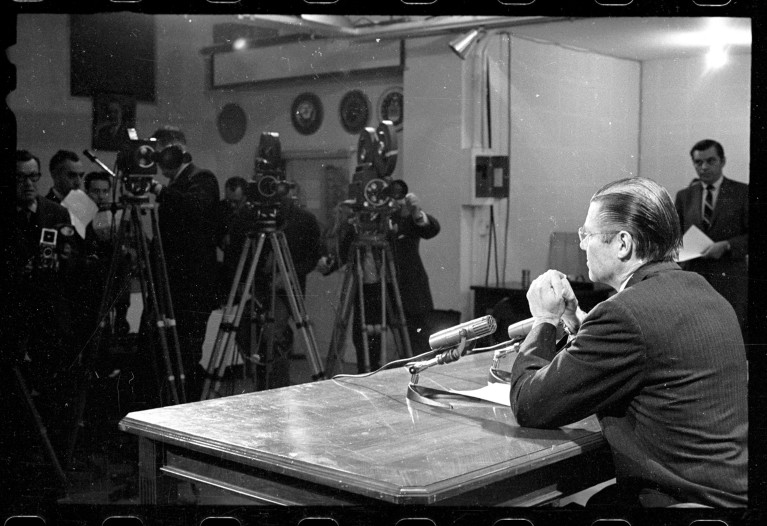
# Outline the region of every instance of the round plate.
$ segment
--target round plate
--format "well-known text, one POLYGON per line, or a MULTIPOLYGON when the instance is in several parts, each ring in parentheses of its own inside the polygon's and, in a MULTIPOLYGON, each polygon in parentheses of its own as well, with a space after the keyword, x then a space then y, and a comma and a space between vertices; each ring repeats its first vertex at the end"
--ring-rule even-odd
POLYGON ((370 104, 366 95, 361 90, 352 90, 345 94, 340 103, 340 117, 343 128, 348 132, 354 134, 359 133, 368 123, 370 116, 370 104))
POLYGON ((247 125, 247 117, 243 109, 237 103, 228 103, 223 107, 218 116, 217 121, 217 128, 222 139, 229 144, 235 144, 241 140, 245 133, 247 125))
POLYGON ((394 87, 386 90, 379 99, 378 108, 379 120, 387 120, 392 121, 397 131, 401 130, 404 117, 404 108, 403 89, 400 87, 394 87))
POLYGON ((310 92, 306 92, 297 96, 292 105, 291 110, 291 120, 296 130, 303 135, 309 135, 315 133, 319 128, 322 122, 323 114, 323 110, 321 102, 318 96, 310 92))

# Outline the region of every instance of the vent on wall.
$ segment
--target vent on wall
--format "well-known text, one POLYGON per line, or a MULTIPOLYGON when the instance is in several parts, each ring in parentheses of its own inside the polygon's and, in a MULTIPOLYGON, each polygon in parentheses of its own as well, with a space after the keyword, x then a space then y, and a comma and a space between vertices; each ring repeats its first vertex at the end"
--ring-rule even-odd
POLYGON ((229 87, 304 77, 315 78, 332 75, 389 70, 401 71, 404 65, 402 40, 371 42, 355 42, 348 40, 315 40, 299 41, 247 49, 217 52, 212 53, 212 87, 217 88, 229 87))

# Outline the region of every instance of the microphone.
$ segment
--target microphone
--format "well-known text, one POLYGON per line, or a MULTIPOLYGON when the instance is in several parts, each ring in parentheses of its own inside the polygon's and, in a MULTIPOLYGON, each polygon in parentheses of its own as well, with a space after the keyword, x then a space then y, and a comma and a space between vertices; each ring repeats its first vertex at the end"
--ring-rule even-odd
POLYGON ((474 340, 491 334, 495 332, 497 328, 496 320, 492 316, 488 315, 483 317, 468 321, 450 328, 440 331, 430 336, 429 341, 429 345, 433 351, 438 351, 450 347, 459 345, 463 337, 467 341, 474 340))
POLYGON ((100 160, 90 151, 86 149, 87 150, 83 150, 83 155, 86 157, 92 162, 98 165, 113 178, 116 178, 116 174, 111 170, 100 160))
POLYGON ((531 330, 535 319, 536 318, 533 317, 514 323, 508 326, 508 335, 510 339, 514 339, 520 337, 525 337, 531 330))

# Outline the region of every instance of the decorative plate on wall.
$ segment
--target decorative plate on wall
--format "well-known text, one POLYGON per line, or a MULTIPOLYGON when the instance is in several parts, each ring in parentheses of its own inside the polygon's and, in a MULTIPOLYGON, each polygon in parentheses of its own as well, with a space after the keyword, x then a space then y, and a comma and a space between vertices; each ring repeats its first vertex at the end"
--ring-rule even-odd
POLYGON ((400 87, 394 87, 386 90, 381 96, 378 103, 378 112, 379 120, 391 120, 397 131, 401 131, 404 115, 404 108, 403 89, 400 87))
POLYGON ((342 99, 339 107, 342 126, 348 132, 354 134, 358 133, 368 124, 370 115, 370 103, 368 98, 361 90, 353 90, 346 93, 342 99))
POLYGON ((229 144, 235 144, 241 140, 246 132, 247 124, 247 117, 243 109, 237 103, 228 103, 223 107, 218 116, 217 121, 217 128, 222 139, 229 144))
POLYGON ((322 122, 323 116, 323 111, 322 104, 318 96, 310 92, 304 92, 296 97, 291 108, 291 120, 296 130, 303 135, 309 135, 315 133, 319 128, 322 122))

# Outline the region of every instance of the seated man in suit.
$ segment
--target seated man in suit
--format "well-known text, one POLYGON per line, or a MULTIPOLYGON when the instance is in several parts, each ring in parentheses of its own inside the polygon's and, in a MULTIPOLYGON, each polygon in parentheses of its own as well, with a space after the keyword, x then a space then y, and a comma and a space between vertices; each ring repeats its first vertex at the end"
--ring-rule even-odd
POLYGON ((520 426, 550 428, 567 425, 595 413, 612 452, 617 483, 590 499, 621 506, 663 507, 689 503, 720 507, 746 507, 748 495, 748 387, 745 348, 733 307, 701 276, 681 269, 674 261, 682 239, 678 218, 670 196, 663 187, 648 179, 636 177, 608 183, 593 195, 584 224, 579 230, 582 249, 586 251, 590 280, 610 285, 617 293, 584 315, 564 274, 552 269, 534 280, 526 296, 534 321, 511 369, 510 403, 520 426), (556 333, 559 322, 564 321, 576 335, 562 350, 557 348, 556 333))

